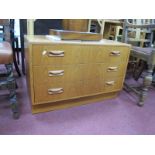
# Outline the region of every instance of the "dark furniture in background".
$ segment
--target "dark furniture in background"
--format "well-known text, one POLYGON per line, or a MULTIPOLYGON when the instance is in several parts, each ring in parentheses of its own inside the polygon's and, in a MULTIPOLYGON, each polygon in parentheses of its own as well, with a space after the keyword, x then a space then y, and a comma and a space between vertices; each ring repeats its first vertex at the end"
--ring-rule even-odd
POLYGON ((7 18, 6 20, 0 20, 0 25, 2 25, 4 29, 3 30, 3 38, 1 42, 0 43, 0 65, 4 66, 6 67, 6 71, 4 70, 5 71, 0 70, 0 89, 7 89, 9 90, 9 94, 10 104, 13 114, 13 116, 15 119, 19 118, 19 112, 17 100, 16 95, 16 84, 15 79, 13 73, 13 64, 14 56, 11 45, 12 43, 11 44, 10 29, 10 22, 7 18))
POLYGON ((35 19, 34 26, 34 34, 37 35, 48 35, 49 33, 49 29, 63 29, 62 24, 62 19, 37 19, 36 21, 35 19))

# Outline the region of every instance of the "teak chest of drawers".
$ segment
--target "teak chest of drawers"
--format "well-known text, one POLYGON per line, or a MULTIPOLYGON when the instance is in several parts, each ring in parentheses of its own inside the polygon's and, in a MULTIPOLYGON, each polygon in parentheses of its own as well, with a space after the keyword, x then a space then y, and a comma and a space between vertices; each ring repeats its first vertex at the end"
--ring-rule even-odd
POLYGON ((26 65, 27 70, 26 72, 28 88, 32 105, 32 113, 43 112, 58 109, 75 106, 102 100, 114 97, 116 97, 117 93, 122 89, 123 84, 130 51, 130 45, 107 40, 95 41, 67 41, 53 40, 45 36, 25 36, 25 43, 26 65))

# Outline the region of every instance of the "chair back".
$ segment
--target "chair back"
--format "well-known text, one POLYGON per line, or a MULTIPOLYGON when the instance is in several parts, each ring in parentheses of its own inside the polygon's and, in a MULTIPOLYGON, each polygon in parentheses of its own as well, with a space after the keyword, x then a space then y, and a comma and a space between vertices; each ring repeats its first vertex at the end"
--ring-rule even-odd
POLYGON ((126 19, 125 21, 124 19, 123 30, 122 42, 129 43, 133 45, 139 46, 142 47, 150 47, 152 46, 154 33, 153 32, 155 29, 155 19, 126 19))

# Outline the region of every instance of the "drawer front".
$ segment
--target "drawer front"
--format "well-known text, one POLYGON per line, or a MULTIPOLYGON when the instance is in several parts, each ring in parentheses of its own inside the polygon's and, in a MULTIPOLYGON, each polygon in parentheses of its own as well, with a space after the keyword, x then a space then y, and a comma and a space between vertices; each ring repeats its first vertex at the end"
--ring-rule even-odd
POLYGON ((56 45, 33 45, 33 65, 53 65, 57 64, 62 65, 74 64, 97 63, 106 62, 108 57, 108 52, 105 51, 103 46, 95 46, 89 45, 91 46, 81 45, 66 45, 68 44, 63 45, 59 44, 54 44, 56 45))
POLYGON ((104 82, 104 92, 111 92, 117 90, 121 90, 123 85, 123 80, 125 80, 121 77, 110 77, 112 78, 107 78, 104 82))
POLYGON ((64 44, 66 45, 57 44, 59 45, 33 45, 33 65, 40 65, 61 64, 59 65, 74 64, 93 63, 97 63, 114 62, 127 61, 128 56, 129 52, 128 48, 126 47, 98 46, 88 45, 90 46, 82 45, 70 45, 64 44))
POLYGON ((95 94, 102 92, 103 92, 104 83, 102 79, 98 80, 94 79, 95 80, 88 80, 87 82, 81 81, 72 83, 54 82, 50 84, 38 85, 37 84, 34 88, 35 92, 35 104, 45 103, 48 102, 52 102, 56 101, 65 100, 73 98, 77 98, 85 96, 87 96, 95 94))
POLYGON ((100 63, 96 64, 87 64, 69 65, 61 65, 45 66, 39 67, 41 66, 35 66, 33 67, 34 81, 34 85, 41 84, 51 83, 56 82, 65 82, 70 83, 68 82, 83 81, 93 79, 97 79, 101 78, 103 79, 105 75, 105 70, 106 68, 104 63, 100 63))
POLYGON ((65 83, 67 84, 61 83, 57 83, 55 82, 47 85, 38 85, 34 87, 35 93, 35 103, 33 104, 40 104, 49 102, 53 102, 57 101, 64 100, 81 97, 94 95, 102 93, 104 93, 121 90, 123 85, 123 78, 112 78, 107 80, 97 79, 99 80, 93 79, 95 80, 82 81, 71 83, 65 83))

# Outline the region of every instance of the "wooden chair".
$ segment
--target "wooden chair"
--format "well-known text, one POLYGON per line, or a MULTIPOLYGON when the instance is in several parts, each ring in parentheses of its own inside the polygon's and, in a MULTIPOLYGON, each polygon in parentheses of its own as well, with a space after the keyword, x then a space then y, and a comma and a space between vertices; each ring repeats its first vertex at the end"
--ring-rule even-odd
MULTIPOLYGON (((125 82, 124 88, 128 91, 133 91, 139 98, 138 104, 139 106, 143 106, 144 105, 144 101, 147 96, 148 90, 152 82, 153 75, 153 71, 155 64, 155 49, 153 45, 152 47, 153 31, 155 29, 155 25, 154 20, 151 20, 150 23, 145 23, 144 20, 141 20, 141 23, 139 23, 129 22, 129 20, 125 20, 124 23, 123 30, 123 34, 122 41, 126 43, 131 43, 131 44, 139 41, 140 42, 147 42, 147 47, 142 47, 132 46, 131 53, 131 57, 137 60, 141 63, 141 67, 139 64, 137 65, 137 61, 132 61, 131 59, 131 64, 136 63, 134 66, 135 66, 134 74, 135 80, 138 80, 144 70, 144 68, 147 68, 146 74, 142 77, 143 81, 142 85, 138 86, 131 86, 129 83, 125 82), (137 37, 134 39, 132 38, 131 40, 129 37, 129 32, 131 32, 131 30, 134 31, 150 32, 150 37, 146 39, 147 38, 142 39, 137 37), (147 63, 147 67, 146 65, 147 63)), ((140 32, 139 35, 140 37, 140 32)))
MULTIPOLYGON (((9 29, 4 27, 4 38, 5 40, 0 42, 0 65, 5 65, 6 69, 6 71, 2 72, 0 69, 0 89, 8 89, 10 93, 9 97, 10 99, 11 108, 13 113, 13 117, 16 119, 19 118, 19 113, 17 101, 16 94, 16 84, 15 79, 13 75, 13 53, 10 41, 10 31, 9 29)), ((0 23, 3 22, 8 22, 7 20, 5 21, 1 21, 0 19, 0 23)))
POLYGON ((121 27, 123 26, 111 25, 110 26, 109 31, 107 35, 108 37, 108 39, 112 40, 119 41, 119 37, 123 36, 122 35, 121 33, 123 28, 121 27))
POLYGON ((17 48, 18 44, 17 40, 14 36, 14 28, 12 24, 15 24, 11 22, 13 21, 12 20, 6 19, 0 19, 0 26, 2 26, 1 31, 4 31, 0 33, 1 40, 9 40, 9 41, 11 44, 13 51, 13 62, 17 73, 20 78, 21 75, 20 70, 18 64, 18 52, 16 46, 17 48), (9 38, 6 38, 7 37, 9 38))
POLYGON ((122 20, 105 19, 104 19, 89 19, 88 22, 88 32, 93 32, 95 31, 97 33, 98 33, 102 34, 103 38, 108 39, 109 37, 109 33, 110 25, 117 26, 122 26, 122 20), (97 30, 97 32, 95 29, 96 26, 97 30), (93 27, 93 31, 92 30, 93 27))

